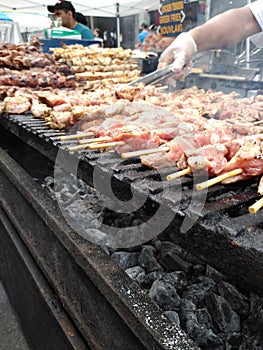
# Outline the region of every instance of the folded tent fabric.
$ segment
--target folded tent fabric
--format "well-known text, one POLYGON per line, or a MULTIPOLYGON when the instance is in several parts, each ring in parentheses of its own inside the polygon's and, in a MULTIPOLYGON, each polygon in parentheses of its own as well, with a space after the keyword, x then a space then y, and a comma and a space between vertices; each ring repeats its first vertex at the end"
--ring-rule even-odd
MULTIPOLYGON (((72 0, 72 3, 76 10, 77 11, 82 13, 87 16, 109 17, 113 17, 117 16, 117 3, 119 8, 119 16, 123 17, 136 14, 143 14, 141 13, 158 9, 160 6, 160 0, 118 0, 120 1, 112 0, 96 0, 96 2, 92 3, 86 0, 77 0, 79 1, 72 0)), ((0 11, 4 11, 8 10, 12 11, 15 7, 17 12, 18 11, 28 12, 40 14, 46 14, 49 12, 46 6, 54 6, 57 0, 36 0, 32 1, 24 0, 0 0, 0 11)))
POLYGON ((0 12, 0 21, 4 21, 13 22, 13 20, 6 14, 2 12, 0 12))

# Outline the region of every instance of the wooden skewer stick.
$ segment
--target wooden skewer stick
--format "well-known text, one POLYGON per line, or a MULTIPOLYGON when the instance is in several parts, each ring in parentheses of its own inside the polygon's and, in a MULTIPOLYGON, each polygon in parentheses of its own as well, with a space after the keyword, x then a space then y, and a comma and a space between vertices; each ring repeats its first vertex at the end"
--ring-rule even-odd
POLYGON ((82 144, 80 145, 68 147, 68 151, 76 151, 84 149, 87 149, 90 144, 82 144))
POLYGON ((204 182, 196 185, 196 189, 198 190, 202 190, 209 187, 214 185, 220 182, 221 182, 226 179, 237 175, 242 173, 243 171, 243 169, 239 168, 237 169, 236 169, 227 173, 223 174, 211 179, 204 182))
POLYGON ((87 139, 83 139, 79 140, 79 143, 82 144, 93 143, 106 141, 110 141, 111 139, 110 137, 106 136, 104 137, 93 138, 87 139))
POLYGON ((125 142, 123 141, 118 141, 114 142, 109 142, 101 143, 89 144, 88 143, 87 148, 92 150, 96 149, 112 147, 125 145, 125 142))
POLYGON ((257 201, 251 206, 248 209, 251 214, 256 214, 263 206, 263 197, 257 201))
POLYGON ((167 180, 170 181, 186 175, 189 174, 193 173, 192 172, 190 167, 187 168, 182 170, 175 173, 171 174, 166 177, 167 180))
POLYGON ((168 89, 168 86, 166 85, 164 86, 157 87, 154 89, 159 90, 164 90, 168 89))
POLYGON ((168 147, 159 147, 157 148, 149 149, 145 150, 141 150, 130 152, 122 153, 121 156, 124 159, 126 159, 140 156, 145 155, 157 153, 161 152, 165 152, 169 151, 170 148, 168 147))
POLYGON ((60 140, 70 140, 77 139, 83 137, 93 136, 95 134, 92 132, 78 132, 80 133, 69 135, 62 136, 61 135, 60 140))
POLYGON ((97 143, 90 143, 82 144, 74 146, 68 147, 68 150, 71 151, 76 151, 84 149, 88 149, 92 150, 97 149, 111 147, 122 145, 123 145, 126 143, 122 141, 118 141, 120 142, 115 142, 97 143))

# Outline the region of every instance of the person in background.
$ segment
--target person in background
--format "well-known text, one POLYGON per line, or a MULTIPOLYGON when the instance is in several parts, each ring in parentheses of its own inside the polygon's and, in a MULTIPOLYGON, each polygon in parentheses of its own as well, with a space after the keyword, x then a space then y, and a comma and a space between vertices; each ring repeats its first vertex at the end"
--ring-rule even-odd
POLYGON ((146 38, 149 34, 148 25, 146 22, 142 22, 140 26, 140 30, 141 30, 139 34, 138 35, 137 39, 137 43, 136 47, 140 49, 142 49, 144 44, 144 42, 146 38))
POLYGON ((76 30, 77 31, 81 34, 81 38, 84 39, 94 39, 94 36, 91 30, 87 26, 83 24, 78 22, 75 17, 76 12, 74 7, 70 1, 63 0, 59 0, 54 6, 47 6, 48 11, 54 14, 56 18, 61 18, 62 22, 62 26, 72 30, 76 30))
POLYGON ((159 59, 158 69, 164 68, 170 64, 174 64, 172 69, 175 73, 175 79, 180 79, 187 74, 191 65, 191 57, 197 52, 213 49, 223 49, 235 44, 244 39, 263 30, 263 0, 257 0, 257 1, 239 8, 235 8, 222 13, 212 18, 205 23, 187 32, 179 34, 169 47, 164 50, 159 59))
POLYGON ((75 12, 75 20, 79 23, 84 24, 82 25, 88 26, 88 23, 86 18, 83 14, 79 12, 75 12))
POLYGON ((103 46, 103 38, 101 38, 101 32, 99 28, 95 28, 93 32, 94 36, 94 40, 100 41, 103 46))

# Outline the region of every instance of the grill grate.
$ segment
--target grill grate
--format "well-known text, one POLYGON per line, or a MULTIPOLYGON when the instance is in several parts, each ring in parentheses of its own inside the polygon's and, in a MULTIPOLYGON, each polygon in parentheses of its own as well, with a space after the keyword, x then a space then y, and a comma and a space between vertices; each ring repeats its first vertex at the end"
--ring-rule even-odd
MULTIPOLYGON (((163 169, 159 171, 148 169, 140 164, 138 159, 123 160, 117 155, 113 153, 101 153, 97 151, 85 150, 71 155, 79 157, 79 174, 89 185, 93 186, 93 178, 92 173, 95 167, 99 169, 101 176, 110 176, 112 187, 121 199, 126 200, 132 198, 131 189, 139 196, 148 193, 149 198, 140 213, 144 210, 147 216, 154 208, 164 204, 168 211, 174 215, 173 223, 167 227, 166 231, 172 240, 180 243, 195 253, 205 257, 210 264, 223 271, 227 271, 230 277, 238 283, 263 295, 262 281, 257 276, 262 275, 263 265, 263 216, 261 211, 254 215, 248 213, 248 207, 258 199, 257 186, 259 178, 255 178, 242 182, 225 186, 218 184, 205 191, 195 191, 193 178, 186 176, 169 182, 163 180, 169 174, 177 170, 175 168, 163 169), (191 220, 195 223, 187 232, 183 232, 182 226, 185 220, 191 220), (202 211, 199 206, 203 206, 202 211)), ((60 141, 59 137, 65 134, 65 131, 52 130, 41 120, 34 119, 29 115, 9 116, 3 115, 0 124, 6 129, 17 136, 23 141, 54 162, 59 149, 66 150, 69 145, 75 145, 77 141, 60 141)))

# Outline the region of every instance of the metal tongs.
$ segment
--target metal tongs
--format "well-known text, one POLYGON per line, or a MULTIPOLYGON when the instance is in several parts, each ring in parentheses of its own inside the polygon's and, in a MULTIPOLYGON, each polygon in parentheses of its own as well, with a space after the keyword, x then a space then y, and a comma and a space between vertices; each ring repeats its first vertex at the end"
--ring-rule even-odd
MULTIPOLYGON (((172 69, 173 65, 174 64, 170 64, 170 65, 166 67, 148 74, 138 79, 127 84, 129 86, 133 86, 139 83, 143 83, 147 85, 155 84, 164 79, 174 74, 175 74, 172 69)), ((195 68, 191 67, 191 69, 186 75, 185 73, 184 79, 187 75, 192 74, 203 74, 203 70, 199 68, 195 68)))
POLYGON ((166 67, 148 74, 134 81, 127 84, 129 86, 133 86, 139 83, 143 83, 147 85, 154 84, 168 77, 174 73, 172 70, 172 68, 173 64, 170 64, 170 65, 166 67))

